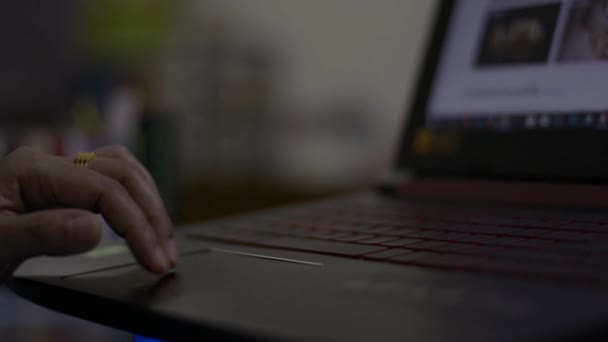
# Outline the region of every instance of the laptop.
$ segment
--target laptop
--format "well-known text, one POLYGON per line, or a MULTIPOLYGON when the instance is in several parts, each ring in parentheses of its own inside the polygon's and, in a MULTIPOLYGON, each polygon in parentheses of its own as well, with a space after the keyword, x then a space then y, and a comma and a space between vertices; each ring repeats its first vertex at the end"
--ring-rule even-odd
POLYGON ((9 284, 17 294, 46 307, 131 332, 166 340, 424 341, 489 341, 604 340, 608 334, 608 133, 608 38, 608 0, 462 0, 441 2, 393 172, 375 190, 180 227, 177 233, 181 261, 174 273, 154 276, 137 265, 124 245, 107 246, 81 256, 57 259, 33 259, 21 268, 9 284))

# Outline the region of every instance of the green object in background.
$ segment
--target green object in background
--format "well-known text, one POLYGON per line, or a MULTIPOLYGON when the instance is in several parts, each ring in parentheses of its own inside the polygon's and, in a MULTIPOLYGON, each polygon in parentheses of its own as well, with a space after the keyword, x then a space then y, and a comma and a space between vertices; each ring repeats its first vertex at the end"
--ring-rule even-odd
POLYGON ((88 133, 97 133, 101 128, 101 124, 100 120, 97 106, 93 97, 82 97, 73 105, 72 112, 72 119, 75 126, 83 130, 88 133))
POLYGON ((177 169, 177 152, 175 131, 175 127, 172 116, 168 114, 164 115, 157 113, 147 113, 142 117, 140 133, 138 137, 136 153, 137 157, 142 161, 153 177, 170 217, 175 221, 177 218, 177 192, 178 188, 177 169))
POLYGON ((147 58, 156 54, 161 51, 171 27, 173 16, 180 1, 152 0, 105 0, 103 1, 88 1, 85 10, 83 24, 83 44, 92 58, 106 62, 123 64, 138 63, 147 58))

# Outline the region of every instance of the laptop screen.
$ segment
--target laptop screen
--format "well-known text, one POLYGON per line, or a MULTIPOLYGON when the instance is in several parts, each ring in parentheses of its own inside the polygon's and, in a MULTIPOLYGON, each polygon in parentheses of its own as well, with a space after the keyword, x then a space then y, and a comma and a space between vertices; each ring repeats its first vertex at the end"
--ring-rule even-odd
POLYGON ((455 8, 430 98, 427 114, 427 122, 429 126, 469 129, 496 129, 501 130, 574 128, 607 129, 608 122, 608 0, 576 0, 572 1, 538 0, 490 1, 464 0, 455 8))
POLYGON ((582 180, 608 180, 608 0, 460 0, 441 2, 416 93, 398 161, 398 167, 420 172, 470 176, 582 180))

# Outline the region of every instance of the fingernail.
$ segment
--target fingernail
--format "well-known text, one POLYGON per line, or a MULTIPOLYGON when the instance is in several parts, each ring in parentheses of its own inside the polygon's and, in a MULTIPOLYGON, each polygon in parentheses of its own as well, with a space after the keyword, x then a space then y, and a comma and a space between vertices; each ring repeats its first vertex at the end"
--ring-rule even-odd
POLYGON ((168 263, 166 255, 160 247, 160 246, 155 247, 154 256, 157 265, 161 266, 162 270, 162 272, 166 272, 168 269, 168 263))
POLYGON ((171 239, 164 242, 164 249, 168 259, 170 261, 171 267, 172 268, 176 266, 178 258, 178 255, 175 243, 176 242, 172 239, 171 239))

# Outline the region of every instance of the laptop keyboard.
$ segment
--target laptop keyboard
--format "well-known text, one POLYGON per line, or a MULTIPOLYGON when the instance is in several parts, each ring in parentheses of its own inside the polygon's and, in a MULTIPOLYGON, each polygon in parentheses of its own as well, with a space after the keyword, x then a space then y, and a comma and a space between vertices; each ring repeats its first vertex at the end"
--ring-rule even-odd
POLYGON ((608 216, 588 216, 557 214, 551 212, 460 208, 431 205, 417 205, 392 201, 361 203, 346 201, 338 204, 272 211, 225 221, 189 231, 188 236, 198 238, 250 245, 310 252, 410 266, 449 269, 463 271, 506 274, 516 276, 608 283, 608 216))

